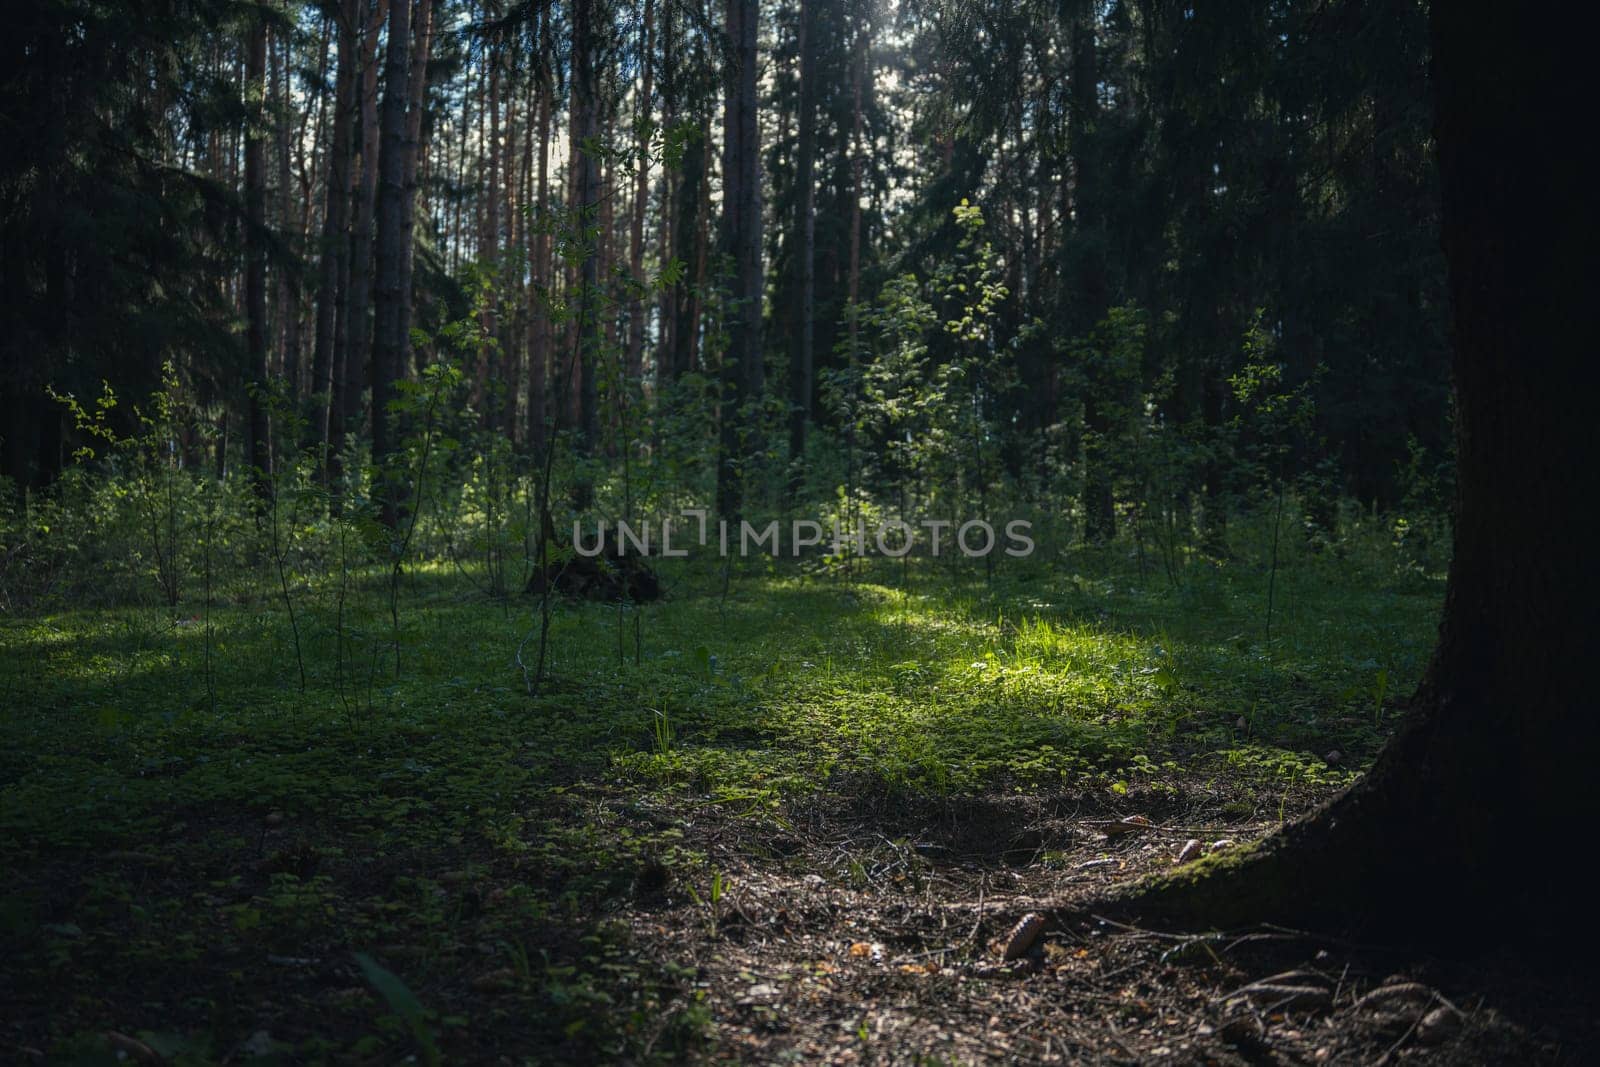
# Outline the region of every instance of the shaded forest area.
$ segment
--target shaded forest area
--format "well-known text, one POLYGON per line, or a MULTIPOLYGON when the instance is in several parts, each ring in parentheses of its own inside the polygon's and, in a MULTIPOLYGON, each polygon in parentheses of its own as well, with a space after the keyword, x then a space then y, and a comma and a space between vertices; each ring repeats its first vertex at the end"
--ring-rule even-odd
POLYGON ((987 492, 1076 515, 1090 541, 1124 526, 1217 548, 1230 511, 1285 478, 1327 535, 1340 499, 1401 514, 1441 511, 1449 496, 1448 359, 1423 10, 1415 5, 964 4, 619 5, 597 1, 567 5, 29 5, 9 46, 4 312, 5 472, 17 488, 51 485, 89 433, 53 395, 121 398, 105 429, 128 438, 158 392, 172 404, 173 464, 198 473, 246 469, 378 499, 370 475, 415 442, 414 420, 379 417, 433 366, 457 372, 440 425, 464 442, 479 429, 508 443, 514 471, 566 434, 602 484, 621 466, 697 499, 759 511, 832 500, 837 491, 957 511, 987 492))
POLYGON ((0 51, 0 1059, 22 1063, 1580 1063, 1596 1049, 1589 905, 1575 877, 1533 871, 1592 833, 1598 724, 1580 646, 1594 627, 1594 563, 1575 537, 1594 440, 1578 403, 1594 373, 1577 326, 1593 205, 1573 171, 1526 163, 1571 136, 1546 104, 1576 91, 1572 41, 1523 16, 1382 0, 1206 4, 1152 0, 19 0, 0 51))

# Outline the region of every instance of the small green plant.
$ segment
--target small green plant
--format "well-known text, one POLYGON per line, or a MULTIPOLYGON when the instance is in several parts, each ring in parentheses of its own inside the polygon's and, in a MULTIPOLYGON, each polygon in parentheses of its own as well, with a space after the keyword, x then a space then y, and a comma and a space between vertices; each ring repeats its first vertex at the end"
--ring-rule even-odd
POLYGON ((690 885, 689 892, 696 905, 705 908, 708 914, 707 926, 710 936, 715 937, 720 927, 723 915, 723 900, 730 883, 719 869, 714 874, 704 897, 690 885))
POLYGON ((390 971, 380 965, 367 954, 357 952, 355 956, 356 961, 368 981, 381 996, 390 1008, 407 1026, 422 1052, 423 1062, 433 1067, 442 1062, 432 1030, 427 1021, 425 1010, 406 984, 390 971))
POLYGON ((653 712, 653 749, 656 754, 662 756, 669 755, 672 751, 675 734, 668 711, 664 707, 653 712))

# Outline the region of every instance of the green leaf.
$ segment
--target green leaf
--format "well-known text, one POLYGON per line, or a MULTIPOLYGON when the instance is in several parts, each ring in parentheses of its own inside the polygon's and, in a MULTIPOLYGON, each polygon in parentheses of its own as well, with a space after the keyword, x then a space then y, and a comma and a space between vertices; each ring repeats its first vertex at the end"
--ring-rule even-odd
POLYGON ((423 1051, 425 1063, 438 1065, 440 1058, 431 1031, 426 1022, 423 1007, 406 985, 395 975, 380 965, 365 953, 358 952, 353 955, 369 983, 379 992, 391 1009, 405 1021, 423 1051))

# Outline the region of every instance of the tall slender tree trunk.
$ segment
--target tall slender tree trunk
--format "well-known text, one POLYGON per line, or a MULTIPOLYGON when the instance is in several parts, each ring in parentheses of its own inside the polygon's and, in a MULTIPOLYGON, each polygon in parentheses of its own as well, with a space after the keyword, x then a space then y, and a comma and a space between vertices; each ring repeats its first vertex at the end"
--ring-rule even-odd
MULTIPOLYGON (((616 266, 618 257, 615 206, 617 202, 616 163, 608 160, 600 169, 600 186, 598 198, 598 274, 603 295, 599 307, 602 313, 599 328, 601 347, 597 356, 603 361, 613 352, 625 359, 625 350, 618 347, 618 320, 615 311, 619 304, 615 291, 616 266)), ((612 401, 604 413, 606 425, 602 428, 608 454, 612 454, 616 440, 617 421, 621 410, 615 391, 608 397, 612 401)), ((603 101, 601 132, 602 144, 615 145, 615 124, 616 108, 613 101, 603 101)), ((611 370, 598 361, 595 367, 600 376, 610 377, 611 370)), ((613 390, 622 383, 612 382, 613 390)))
MULTIPOLYGON (((279 60, 274 67, 277 83, 275 97, 278 109, 275 137, 277 171, 278 225, 285 241, 296 248, 299 244, 298 212, 294 210, 292 173, 291 130, 293 126, 292 57, 291 40, 286 32, 280 36, 279 60)), ((275 292, 279 357, 277 367, 292 409, 300 399, 300 319, 299 294, 293 271, 278 270, 275 292)))
POLYGON ((336 354, 341 306, 346 296, 343 280, 349 244, 348 217, 352 131, 356 89, 358 0, 345 0, 335 24, 338 43, 331 142, 328 151, 328 175, 325 194, 326 203, 322 233, 312 372, 312 433, 315 446, 328 446, 330 439, 330 412, 336 391, 334 378, 340 369, 336 354))
POLYGON ((800 0, 798 34, 800 78, 796 179, 799 259, 799 328, 791 349, 790 374, 789 448, 791 472, 790 497, 798 494, 804 477, 802 468, 814 389, 815 244, 815 182, 814 167, 816 147, 815 96, 815 33, 812 23, 816 0, 800 0))
MULTIPOLYGON (((677 68, 675 22, 672 6, 667 3, 660 12, 661 63, 660 92, 663 129, 672 129, 678 117, 678 86, 682 77, 677 68)), ((669 382, 675 373, 674 358, 677 285, 663 287, 658 299, 659 332, 655 349, 656 377, 659 384, 669 382)), ((676 184, 673 169, 664 167, 658 180, 659 211, 657 225, 657 242, 658 254, 663 265, 674 258, 673 225, 676 184)))
MULTIPOLYGON (((849 307, 855 308, 860 298, 860 257, 862 229, 861 199, 864 192, 863 119, 863 83, 865 79, 864 60, 858 53, 865 38, 862 29, 858 27, 857 55, 852 58, 852 123, 849 143, 851 184, 850 234, 848 255, 847 300, 849 307)), ((848 328, 851 360, 855 359, 859 333, 857 319, 852 315, 848 328)))
MULTIPOLYGON (((1072 31, 1072 90, 1071 134, 1076 231, 1085 248, 1074 296, 1082 310, 1079 326, 1086 335, 1105 315, 1109 301, 1103 248, 1102 217, 1094 145, 1099 112, 1095 14, 1094 5, 1085 5, 1072 31)), ((1105 542, 1115 534, 1114 496, 1107 464, 1108 439, 1113 427, 1107 410, 1111 407, 1108 377, 1092 366, 1087 373, 1083 401, 1086 440, 1083 452, 1084 469, 1081 504, 1085 515, 1084 538, 1093 543, 1105 542)))
POLYGON ((705 276, 705 240, 703 225, 707 210, 705 202, 707 159, 706 136, 699 136, 685 146, 682 170, 678 177, 673 240, 675 257, 685 266, 685 276, 673 288, 673 317, 670 377, 680 377, 694 370, 698 345, 699 311, 705 276))
POLYGON ((398 373, 409 374, 420 369, 412 351, 411 329, 415 310, 414 285, 416 230, 415 219, 420 166, 424 150, 423 124, 428 84, 428 71, 433 40, 434 0, 417 0, 413 21, 413 42, 408 79, 402 207, 401 317, 399 331, 403 348, 398 373))
MULTIPOLYGON (((540 297, 546 295, 553 280, 550 262, 550 238, 543 224, 536 227, 533 243, 529 293, 530 327, 528 331, 529 345, 529 446, 536 456, 546 447, 547 425, 550 408, 548 373, 553 338, 549 313, 540 305, 540 297)), ((542 219, 542 213, 548 209, 549 181, 549 160, 553 106, 550 71, 543 58, 543 35, 549 33, 549 11, 547 5, 542 8, 540 17, 541 53, 537 75, 539 137, 535 221, 542 219)))
POLYGON ((515 157, 515 166, 506 163, 507 242, 516 252, 506 302, 510 322, 506 329, 506 357, 511 365, 506 387, 506 434, 513 446, 520 446, 526 439, 522 410, 527 395, 523 379, 528 363, 528 333, 533 327, 533 319, 528 312, 528 265, 533 257, 533 246, 528 238, 528 206, 533 186, 533 102, 514 92, 507 94, 506 157, 515 157), (522 101, 522 109, 518 110, 518 101, 522 101))
POLYGON ((377 491, 380 521, 391 529, 397 525, 402 489, 398 475, 388 469, 397 444, 397 422, 389 410, 406 348, 401 334, 406 296, 402 288, 404 254, 407 154, 407 117, 411 45, 411 0, 392 0, 389 16, 377 197, 375 317, 371 367, 371 429, 374 465, 379 469, 377 491))
MULTIPOLYGON (((559 267, 568 304, 559 351, 559 374, 556 388, 560 391, 558 425, 569 430, 581 426, 581 401, 582 387, 581 356, 575 356, 581 339, 577 315, 584 307, 579 302, 578 290, 581 283, 581 264, 570 255, 560 256, 559 267)), ((580 198, 577 166, 570 133, 573 122, 570 91, 567 113, 569 150, 563 174, 565 189, 564 208, 570 221, 580 198)))
POLYGON ((464 196, 463 192, 467 179, 469 133, 472 128, 471 122, 472 96, 471 91, 464 91, 461 108, 461 119, 457 141, 456 173, 454 183, 456 190, 453 201, 450 248, 450 262, 452 271, 458 270, 465 255, 465 240, 463 228, 464 196))
POLYGON ((377 43, 391 0, 375 0, 369 11, 360 49, 361 75, 359 98, 360 134, 359 167, 353 172, 353 216, 350 245, 342 369, 329 443, 334 456, 342 456, 347 435, 358 432, 364 386, 370 376, 368 367, 372 341, 371 303, 373 264, 373 235, 379 151, 377 43))
MULTIPOLYGON (((301 114, 299 128, 290 145, 294 163, 294 180, 299 189, 297 235, 303 249, 317 219, 318 198, 315 194, 317 163, 327 144, 326 133, 331 102, 328 93, 319 91, 312 94, 301 114)), ((300 394, 303 399, 314 393, 316 388, 309 365, 305 361, 306 326, 314 324, 315 307, 304 307, 305 292, 302 280, 302 307, 298 328, 301 332, 300 360, 301 364, 300 394)), ((336 30, 334 17, 326 16, 323 20, 314 84, 320 87, 326 83, 336 30)))
MULTIPOLYGON (((865 79, 865 28, 857 25, 856 55, 852 59, 852 124, 850 136, 850 229, 847 286, 847 369, 852 391, 859 395, 859 388, 855 382, 859 356, 860 258, 862 230, 861 198, 864 192, 863 121, 863 83, 865 79)), ((851 513, 846 518, 853 524, 856 492, 856 432, 859 419, 852 402, 846 421, 846 507, 851 513)))
MULTIPOLYGON (((498 296, 501 261, 501 173, 500 47, 492 43, 487 52, 487 89, 485 114, 487 123, 485 198, 481 230, 479 258, 489 272, 491 280, 480 315, 480 329, 485 340, 497 339, 499 332, 498 296)), ((484 429, 498 429, 500 412, 491 393, 495 382, 504 385, 502 365, 506 354, 495 347, 485 347, 482 354, 485 388, 480 414, 484 429)))
MULTIPOLYGON (((574 0, 572 7, 572 67, 571 165, 574 177, 575 200, 582 228, 591 233, 597 222, 600 187, 599 165, 592 148, 599 134, 598 85, 595 67, 597 32, 594 24, 596 0, 574 0)), ((591 452, 598 441, 598 350, 599 252, 598 241, 586 241, 579 271, 578 316, 573 327, 579 331, 578 365, 574 370, 577 394, 577 427, 582 450, 591 452)))
POLYGON ((245 85, 249 104, 245 140, 245 302, 247 329, 247 355, 250 371, 247 402, 248 453, 252 467, 253 482, 257 496, 266 501, 272 494, 272 457, 268 395, 270 384, 269 352, 267 340, 266 261, 266 209, 265 138, 263 106, 265 97, 266 25, 258 16, 252 21, 246 45, 245 85))
MULTIPOLYGON (((636 283, 642 283, 645 236, 645 220, 649 196, 649 155, 647 146, 643 146, 637 157, 631 221, 629 272, 636 283)), ((640 64, 642 71, 638 110, 638 128, 643 131, 652 114, 654 83, 654 0, 645 0, 640 35, 640 64)), ((628 377, 635 380, 642 376, 646 317, 642 288, 633 288, 629 303, 629 326, 626 367, 628 377)))
POLYGON ((745 466, 749 458, 747 404, 760 397, 763 387, 761 217, 757 83, 758 0, 727 0, 726 29, 731 51, 726 72, 723 159, 723 247, 735 266, 730 292, 729 344, 723 358, 720 452, 717 474, 718 513, 731 518, 741 513, 745 466))
POLYGON ((689 304, 690 318, 687 340, 685 367, 705 369, 701 348, 701 336, 710 282, 710 274, 713 249, 711 231, 711 205, 710 201, 711 171, 709 151, 712 123, 711 109, 707 107, 701 115, 699 142, 707 148, 702 154, 695 195, 692 298, 689 304))

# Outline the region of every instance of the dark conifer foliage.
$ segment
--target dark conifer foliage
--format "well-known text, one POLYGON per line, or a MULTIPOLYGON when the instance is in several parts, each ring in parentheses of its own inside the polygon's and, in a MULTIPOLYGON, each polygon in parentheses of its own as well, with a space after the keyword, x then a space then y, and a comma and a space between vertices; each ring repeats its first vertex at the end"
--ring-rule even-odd
MULTIPOLYGON (((1442 264, 1432 237, 1439 201, 1429 141, 1427 39, 1416 5, 1360 2, 1201 6, 1162 2, 889 5, 868 0, 805 0, 767 6, 414 0, 232 8, 191 0, 133 13, 124 4, 26 5, 11 38, 7 94, 15 145, 6 160, 6 473, 20 484, 48 485, 74 441, 46 387, 87 396, 103 379, 125 397, 147 397, 171 360, 224 453, 242 442, 255 469, 308 445, 335 492, 364 473, 346 461, 395 452, 385 411, 398 384, 441 357, 462 364, 480 420, 523 448, 559 427, 577 430, 586 453, 618 456, 618 432, 657 443, 697 373, 726 380, 716 404, 721 501, 803 494, 805 469, 836 447, 864 491, 900 493, 880 463, 889 423, 864 424, 850 401, 885 356, 885 331, 867 326, 896 276, 930 278, 961 256, 957 205, 979 206, 1003 295, 996 295, 977 403, 1011 492, 1062 501, 1091 542, 1116 536, 1120 514, 1150 509, 1151 478, 1125 459, 1132 440, 1154 431, 1183 446, 1165 496, 1212 550, 1222 549, 1227 516, 1259 487, 1264 432, 1235 386, 1246 366, 1272 363, 1283 391, 1304 393, 1309 418, 1272 475, 1314 498, 1312 521, 1326 526, 1338 497, 1390 506, 1424 493, 1437 505, 1449 459, 1442 264), (475 305, 478 337, 438 332, 475 305)), ((918 390, 961 359, 950 333, 932 332, 918 390)))
POLYGON ((237 56, 250 30, 229 4, 175 2, 133 7, 115 4, 65 5, 41 2, 16 7, 4 48, 3 110, 7 144, 0 166, 0 259, 5 273, 0 305, 0 395, 3 399, 5 474, 23 485, 50 484, 72 447, 65 411, 47 399, 45 388, 91 394, 105 378, 126 395, 141 397, 157 386, 162 361, 185 352, 181 370, 198 395, 217 404, 243 409, 244 339, 233 325, 246 236, 260 247, 267 235, 250 232, 237 156, 251 111, 243 98, 237 64, 223 65, 222 55, 237 56))

